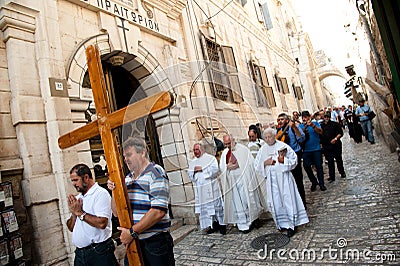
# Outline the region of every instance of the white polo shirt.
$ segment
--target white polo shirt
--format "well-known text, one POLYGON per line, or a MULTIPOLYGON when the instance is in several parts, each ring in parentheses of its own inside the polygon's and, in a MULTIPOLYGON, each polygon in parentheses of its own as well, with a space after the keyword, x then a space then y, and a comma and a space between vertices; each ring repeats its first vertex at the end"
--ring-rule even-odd
POLYGON ((111 237, 112 233, 111 217, 112 213, 111 206, 111 197, 107 191, 107 190, 99 186, 97 182, 87 191, 86 195, 78 194, 76 197, 77 199, 82 198, 83 204, 83 211, 89 214, 94 215, 98 217, 107 217, 108 221, 108 226, 104 229, 96 228, 81 220, 77 216, 75 223, 72 234, 72 241, 75 246, 81 248, 85 247, 93 243, 99 243, 104 241, 111 237))

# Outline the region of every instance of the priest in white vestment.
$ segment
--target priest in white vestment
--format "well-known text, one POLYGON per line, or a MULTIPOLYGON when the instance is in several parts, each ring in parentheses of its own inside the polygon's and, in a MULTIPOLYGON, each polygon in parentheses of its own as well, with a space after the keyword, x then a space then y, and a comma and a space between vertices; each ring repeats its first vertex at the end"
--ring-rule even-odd
POLYGON ((286 229, 289 237, 293 236, 296 231, 297 226, 308 223, 308 217, 291 171, 297 166, 297 155, 290 146, 280 141, 276 140, 276 130, 269 128, 263 132, 266 144, 259 151, 254 163, 255 168, 257 172, 266 178, 266 202, 269 210, 272 215, 277 227, 279 230, 286 229))
POLYGON ((257 175, 254 169, 254 159, 249 149, 244 145, 235 142, 235 139, 230 135, 224 135, 223 141, 226 148, 222 153, 220 161, 220 167, 222 188, 224 195, 224 220, 226 224, 236 224, 239 230, 244 233, 248 233, 252 228, 261 226, 258 219, 263 209, 262 198, 260 195, 260 186, 263 181, 261 176, 257 175))
POLYGON ((200 228, 203 229, 209 228, 206 233, 212 233, 219 230, 221 234, 226 234, 226 227, 224 223, 223 203, 221 191, 217 177, 218 175, 218 163, 215 157, 205 152, 203 145, 197 142, 193 147, 193 151, 195 158, 189 162, 188 175, 194 185, 195 197, 195 213, 199 214, 200 228))

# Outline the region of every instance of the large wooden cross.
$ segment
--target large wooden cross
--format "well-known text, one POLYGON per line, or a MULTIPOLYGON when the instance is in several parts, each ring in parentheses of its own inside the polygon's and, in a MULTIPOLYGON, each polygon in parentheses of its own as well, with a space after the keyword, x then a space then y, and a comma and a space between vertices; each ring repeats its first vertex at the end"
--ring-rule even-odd
MULTIPOLYGON (((89 139, 100 134, 104 150, 110 179, 114 182, 116 187, 113 192, 113 196, 115 200, 118 214, 119 222, 122 227, 131 228, 132 224, 130 209, 126 199, 127 197, 127 192, 122 171, 122 164, 119 153, 114 129, 133 121, 169 107, 173 104, 173 98, 170 92, 161 92, 149 97, 129 105, 112 113, 110 107, 99 51, 97 46, 91 45, 86 50, 86 54, 91 85, 96 109, 97 119, 91 122, 60 137, 58 143, 61 149, 67 148, 89 139)), ((130 265, 143 265, 137 240, 131 243, 127 248, 127 255, 130 265)))

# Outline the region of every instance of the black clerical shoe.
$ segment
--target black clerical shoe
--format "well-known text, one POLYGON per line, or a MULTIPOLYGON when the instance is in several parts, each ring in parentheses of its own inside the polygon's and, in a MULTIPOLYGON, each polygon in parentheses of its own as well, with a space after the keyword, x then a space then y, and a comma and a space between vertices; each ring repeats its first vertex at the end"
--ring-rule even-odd
POLYGON ((311 189, 312 192, 316 191, 317 184, 312 184, 311 189))
POLYGON ((226 235, 226 225, 220 225, 219 231, 221 233, 219 234, 226 235))
POLYGON ((335 179, 329 178, 327 179, 329 183, 331 183, 335 181, 335 179))
POLYGON ((344 173, 342 173, 341 176, 341 178, 346 178, 346 174, 344 173))
POLYGON ((253 221, 250 227, 252 229, 257 228, 255 229, 260 229, 258 228, 262 227, 261 221, 258 219, 257 219, 253 221))
POLYGON ((251 230, 249 229, 247 230, 239 230, 241 233, 246 234, 250 233, 251 230))
POLYGON ((217 229, 211 228, 209 228, 206 232, 207 234, 211 234, 217 231, 215 230, 217 229))
POLYGON ((323 185, 320 186, 321 191, 325 191, 328 189, 323 185))
POLYGON ((287 231, 287 235, 288 237, 292 237, 295 233, 295 230, 289 228, 287 231))

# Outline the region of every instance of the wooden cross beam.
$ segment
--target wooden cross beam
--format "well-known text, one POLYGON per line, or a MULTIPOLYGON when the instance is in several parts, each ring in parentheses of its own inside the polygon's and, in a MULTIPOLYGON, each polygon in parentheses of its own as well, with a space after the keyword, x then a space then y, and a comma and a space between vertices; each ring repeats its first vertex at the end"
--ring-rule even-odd
MULTIPOLYGON (((127 202, 127 192, 122 171, 122 163, 120 159, 116 138, 115 129, 125 124, 146 116, 169 107, 173 104, 173 98, 170 92, 161 92, 149 97, 129 105, 112 113, 110 108, 99 51, 97 46, 91 45, 86 49, 86 53, 89 75, 96 109, 97 119, 86 125, 72 131, 60 137, 58 143, 61 149, 67 148, 89 139, 100 134, 104 150, 110 179, 114 182, 116 187, 113 194, 116 204, 119 222, 122 227, 129 228, 132 226, 130 207, 127 202)), ((130 265, 143 265, 143 263, 138 246, 137 240, 131 243, 127 248, 127 255, 130 265)))

